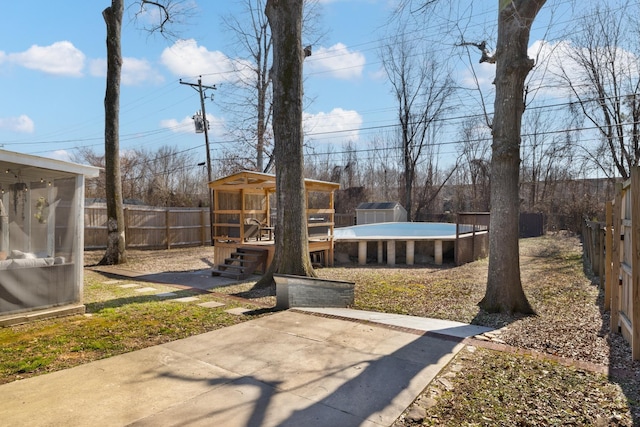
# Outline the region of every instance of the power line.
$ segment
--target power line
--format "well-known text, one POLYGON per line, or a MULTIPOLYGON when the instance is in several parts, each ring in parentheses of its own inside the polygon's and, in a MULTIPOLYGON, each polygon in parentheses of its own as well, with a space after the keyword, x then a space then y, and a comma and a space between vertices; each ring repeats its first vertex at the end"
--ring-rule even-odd
MULTIPOLYGON (((84 142, 95 145, 104 138, 100 137, 78 138, 65 140, 61 139, 51 141, 27 142, 23 141, 17 142, 4 142, 7 144, 19 143, 24 145, 45 144, 54 144, 71 143, 80 144, 84 142)), ((359 129, 350 129, 338 131, 313 132, 309 134, 310 137, 317 136, 338 135, 342 133, 361 131, 368 132, 396 128, 397 124, 373 126, 359 129)), ((127 105, 130 111, 135 111, 139 104, 143 105, 152 102, 156 99, 160 98, 166 94, 166 88, 172 86, 168 84, 164 87, 162 92, 157 92, 157 96, 153 97, 143 97, 127 105)), ((124 141, 139 140, 140 138, 156 136, 159 132, 168 132, 164 130, 136 132, 130 139, 125 135, 122 137, 124 141)), ((419 41, 427 41, 428 37, 420 35, 427 33, 437 27, 435 25, 413 30, 408 34, 416 34, 415 39, 419 41)), ((391 39, 386 37, 351 45, 351 48, 371 45, 370 51, 378 48, 372 44, 378 44, 391 39)), ((482 115, 477 115, 459 116, 455 118, 443 118, 443 123, 451 123, 457 120, 464 120, 468 118, 481 117, 482 115)), ((566 28, 568 24, 579 18, 574 18, 554 23, 554 28, 566 28)), ((492 12, 485 11, 478 15, 469 16, 468 20, 471 21, 477 20, 478 16, 488 15, 492 12)), ((221 73, 210 73, 209 76, 227 74, 234 72, 232 71, 221 73)), ((233 143, 233 141, 220 141, 219 144, 228 144, 233 143)), ((566 1, 560 3, 561 5, 570 3, 566 1)), ((492 16, 498 16, 495 12, 492 16)), ((170 107, 164 107, 165 110, 170 107)), ((478 25, 474 23, 473 26, 478 25)))

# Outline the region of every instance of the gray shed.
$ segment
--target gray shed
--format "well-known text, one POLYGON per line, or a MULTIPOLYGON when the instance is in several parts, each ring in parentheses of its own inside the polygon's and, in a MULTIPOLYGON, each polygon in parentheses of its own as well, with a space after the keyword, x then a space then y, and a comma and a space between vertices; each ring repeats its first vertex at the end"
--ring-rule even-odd
POLYGON ((397 202, 364 202, 359 204, 356 210, 356 224, 360 225, 365 224, 388 222, 407 222, 407 211, 397 202))

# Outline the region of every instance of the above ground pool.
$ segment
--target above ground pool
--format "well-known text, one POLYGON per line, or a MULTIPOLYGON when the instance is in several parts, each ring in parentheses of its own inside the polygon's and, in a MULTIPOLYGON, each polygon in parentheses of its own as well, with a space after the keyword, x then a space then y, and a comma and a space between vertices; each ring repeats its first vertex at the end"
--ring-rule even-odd
POLYGON ((456 241, 456 224, 446 223, 412 222, 386 222, 379 223, 359 225, 334 229, 334 242, 358 242, 358 263, 362 265, 366 264, 367 254, 367 241, 378 241, 378 262, 382 262, 383 254, 383 241, 387 246, 387 264, 394 265, 396 257, 395 241, 406 241, 406 262, 409 266, 414 264, 415 248, 415 241, 434 241, 433 256, 435 264, 441 265, 443 261, 443 241, 456 241))
POLYGON ((334 239, 343 241, 354 240, 352 241, 365 240, 386 240, 390 239, 403 240, 410 238, 416 240, 456 239, 456 224, 448 223, 412 222, 386 222, 384 223, 377 223, 338 228, 334 228, 334 239))

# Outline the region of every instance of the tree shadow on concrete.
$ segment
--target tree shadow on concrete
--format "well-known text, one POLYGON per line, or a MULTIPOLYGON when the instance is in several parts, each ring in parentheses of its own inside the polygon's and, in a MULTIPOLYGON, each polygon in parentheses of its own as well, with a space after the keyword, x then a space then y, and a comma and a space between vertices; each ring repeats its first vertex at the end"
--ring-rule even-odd
MULTIPOLYGON (((450 360, 461 347, 458 339, 445 339, 422 335, 383 355, 366 337, 356 336, 350 343, 335 336, 328 341, 310 341, 302 347, 281 350, 282 360, 261 360, 262 366, 250 374, 237 377, 194 378, 168 373, 159 375, 183 381, 204 381, 213 389, 198 396, 199 402, 188 411, 182 404, 171 408, 162 416, 178 419, 184 425, 197 424, 205 420, 216 421, 216 417, 232 415, 234 411, 241 411, 247 427, 270 425, 298 427, 320 425, 348 427, 366 425, 391 425, 423 390, 446 362, 450 360), (224 400, 224 406, 220 407, 220 399, 224 400), (248 401, 245 396, 252 396, 248 401)), ((225 348, 230 355, 246 350, 252 343, 240 341, 225 348)), ((218 365, 214 356, 202 361, 226 369, 223 363, 218 365)), ((395 337, 388 337, 378 343, 384 349, 395 337)), ((276 331, 274 335, 295 335, 295 332, 276 331)), ((153 425, 153 417, 145 421, 142 425, 153 425)), ((277 343, 280 338, 275 338, 270 345, 286 345, 277 343)))

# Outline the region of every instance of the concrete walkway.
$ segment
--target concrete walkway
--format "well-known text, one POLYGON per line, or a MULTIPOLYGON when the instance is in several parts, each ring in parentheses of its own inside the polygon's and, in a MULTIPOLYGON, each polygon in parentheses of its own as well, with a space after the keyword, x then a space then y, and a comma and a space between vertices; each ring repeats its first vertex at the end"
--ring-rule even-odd
POLYGON ((223 426, 227 427, 266 426, 342 426, 390 426, 463 346, 458 339, 490 330, 453 322, 342 309, 307 309, 281 312, 208 333, 90 363, 66 370, 18 381, 0 386, 0 419, 3 426, 223 426), (401 328, 434 332, 424 336, 401 328))

